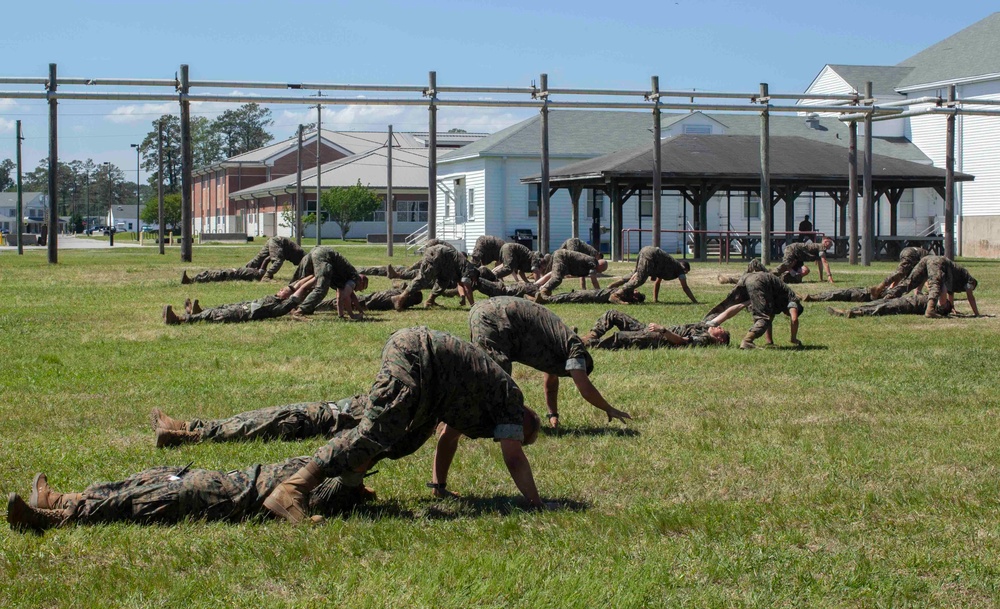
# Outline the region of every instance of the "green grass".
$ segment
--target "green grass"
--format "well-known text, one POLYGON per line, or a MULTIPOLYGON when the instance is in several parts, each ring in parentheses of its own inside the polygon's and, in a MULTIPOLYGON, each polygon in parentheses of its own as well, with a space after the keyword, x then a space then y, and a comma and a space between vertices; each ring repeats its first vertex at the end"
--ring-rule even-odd
MULTIPOLYGON (((566 509, 544 513, 523 513, 494 443, 463 441, 448 483, 464 497, 444 502, 427 496, 432 445, 405 460, 382 462, 369 482, 379 493, 378 505, 314 528, 261 519, 239 524, 190 522, 175 526, 72 526, 37 536, 0 531, 0 607, 196 606, 506 607, 785 606, 992 606, 1000 603, 1000 550, 997 364, 1000 359, 1000 318, 928 320, 918 316, 849 320, 827 316, 824 304, 807 304, 799 335, 810 349, 597 352, 594 382, 614 405, 634 415, 627 432, 607 433, 610 426, 565 383, 561 394, 562 434, 545 434, 527 452, 544 498, 564 501, 566 509)), ((444 298, 445 310, 372 313, 373 323, 353 324, 322 313, 309 324, 283 319, 250 324, 167 327, 159 320, 162 305, 194 296, 207 306, 259 297, 276 286, 246 283, 180 285, 180 270, 240 265, 259 245, 195 248, 195 265, 181 265, 176 246, 160 257, 155 248, 60 252, 59 265, 49 266, 43 251, 0 253, 0 391, 0 492, 28 494, 33 473, 44 470, 57 490, 73 490, 163 464, 229 469, 313 452, 322 442, 204 445, 157 451, 147 420, 152 406, 182 417, 217 417, 274 404, 343 397, 367 389, 377 368, 381 345, 395 329, 419 324, 466 335, 466 311, 444 298)), ((727 292, 714 278, 741 265, 695 264, 690 284, 701 305, 689 304, 674 283, 663 284, 662 303, 630 307, 628 313, 659 324, 696 321, 727 292)), ((1000 264, 970 260, 982 312, 998 313, 1000 264)), ((865 268, 833 263, 838 285, 870 285, 890 271, 888 262, 865 268)), ((555 305, 554 311, 583 332, 605 310, 601 305, 555 305)), ((514 373, 531 406, 544 413, 540 374, 517 366, 514 373)), ((352 244, 341 249, 357 266, 383 261, 380 248, 352 244)), ((736 343, 752 322, 743 314, 727 323, 736 343)), ((775 342, 788 346, 788 322, 784 317, 775 323, 775 342)), ((811 275, 801 292, 824 290, 811 275)), ((389 286, 385 278, 372 278, 372 290, 389 286)))

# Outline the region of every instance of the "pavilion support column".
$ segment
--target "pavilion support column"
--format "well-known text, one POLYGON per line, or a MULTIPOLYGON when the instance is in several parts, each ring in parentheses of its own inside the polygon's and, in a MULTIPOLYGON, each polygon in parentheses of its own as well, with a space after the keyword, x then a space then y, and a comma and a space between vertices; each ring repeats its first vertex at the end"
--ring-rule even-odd
POLYGON ((182 201, 181 262, 192 262, 193 230, 193 209, 192 205, 193 189, 193 152, 191 130, 190 102, 187 98, 190 89, 188 72, 190 67, 186 64, 181 64, 179 78, 181 139, 181 174, 182 201))
MULTIPOLYGON (((859 228, 858 217, 858 204, 857 143, 857 121, 851 121, 849 125, 849 155, 848 159, 849 169, 849 188, 847 200, 847 211, 849 226, 848 255, 850 265, 858 265, 859 228)), ((857 105, 856 99, 853 105, 857 105)))
POLYGON ((548 253, 550 249, 550 199, 549 176, 550 165, 549 150, 549 120, 547 74, 542 73, 540 77, 540 95, 543 101, 541 111, 541 185, 540 214, 543 218, 541 231, 539 237, 539 250, 543 253, 548 253))
MULTIPOLYGON (((48 89, 49 131, 48 143, 49 147, 48 168, 48 202, 47 251, 49 264, 56 264, 58 260, 57 238, 58 234, 58 195, 59 191, 58 184, 58 101, 54 95, 57 88, 57 64, 51 62, 49 66, 48 89)), ((18 234, 18 246, 20 249, 22 236, 18 234)))
MULTIPOLYGON (((863 189, 864 201, 863 206, 865 223, 864 230, 862 257, 862 265, 870 266, 875 252, 874 243, 875 236, 874 217, 874 194, 872 184, 873 139, 872 132, 872 112, 868 111, 865 118, 865 149, 863 165, 863 189)), ((872 91, 872 82, 868 81, 865 85, 865 105, 873 106, 872 91)))
MULTIPOLYGON (((944 237, 944 256, 949 259, 954 259, 955 253, 955 181, 954 177, 955 165, 955 132, 956 114, 953 110, 946 118, 946 156, 945 197, 944 214, 945 218, 944 237)), ((954 109, 954 103, 956 96, 956 85, 950 85, 948 89, 948 107, 954 109)))
POLYGON ((890 236, 898 236, 898 205, 905 190, 902 188, 890 188, 886 190, 886 196, 890 205, 890 236))
POLYGON ((428 159, 428 210, 427 235, 428 239, 437 238, 437 171, 436 152, 437 140, 436 71, 429 71, 429 85, 425 95, 430 98, 428 109, 428 146, 429 150, 428 159))
POLYGON ((760 154, 761 176, 760 182, 761 234, 761 258, 764 265, 770 264, 771 233, 773 212, 771 198, 770 173, 769 120, 769 96, 767 83, 761 83, 758 103, 762 104, 760 131, 760 154))
POLYGON ((583 191, 582 186, 573 185, 568 189, 571 197, 571 236, 574 238, 579 238, 579 204, 581 195, 583 191))
POLYGON ((622 261, 621 206, 621 199, 620 187, 617 183, 613 182, 610 189, 611 211, 611 255, 613 261, 622 261))
MULTIPOLYGON (((653 114, 653 162, 654 160, 652 187, 653 192, 652 205, 652 246, 659 248, 661 244, 661 232, 662 228, 661 209, 662 187, 661 120, 659 97, 659 85, 658 76, 651 76, 651 99, 654 103, 653 114)), ((641 202, 640 204, 640 219, 641 217, 641 202)))
POLYGON ((801 192, 791 187, 785 190, 785 194, 783 198, 785 203, 785 218, 784 229, 786 233, 785 242, 786 246, 791 243, 794 237, 794 232, 795 228, 794 221, 794 203, 801 192))

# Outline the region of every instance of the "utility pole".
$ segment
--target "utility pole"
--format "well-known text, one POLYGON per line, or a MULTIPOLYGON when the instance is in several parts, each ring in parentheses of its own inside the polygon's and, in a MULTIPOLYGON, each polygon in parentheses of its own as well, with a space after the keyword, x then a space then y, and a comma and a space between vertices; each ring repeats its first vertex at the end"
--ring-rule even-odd
POLYGON ((393 130, 392 125, 388 125, 387 152, 387 183, 385 203, 387 242, 387 256, 392 257, 394 244, 393 233, 394 229, 393 206, 392 156, 393 140, 393 130))
POLYGON ((22 147, 21 143, 24 138, 22 134, 21 120, 16 120, 16 161, 17 165, 16 188, 16 215, 17 247, 18 255, 23 255, 23 206, 22 183, 22 147))
POLYGON ((158 169, 157 173, 158 201, 158 220, 157 218, 159 251, 160 255, 165 255, 164 238, 164 191, 163 168, 163 123, 162 118, 158 121, 157 149, 158 169))
MULTIPOLYGON (((317 104, 317 131, 316 154, 316 245, 321 245, 322 241, 321 232, 322 223, 321 200, 322 191, 321 180, 321 142, 322 138, 321 133, 322 109, 322 103, 317 104)), ((317 95, 322 97, 322 91, 318 91, 317 95)))
POLYGON ((140 177, 140 144, 132 144, 129 146, 135 148, 137 156, 136 194, 136 240, 141 246, 140 217, 140 177))
POLYGON ((52 62, 49 66, 48 92, 49 122, 48 196, 49 200, 48 227, 48 264, 56 264, 58 260, 57 235, 58 221, 58 121, 57 100, 53 95, 57 88, 57 71, 56 64, 52 62))
POLYGON ((303 139, 303 125, 299 124, 297 134, 297 169, 295 209, 295 227, 296 243, 301 246, 303 224, 302 220, 303 208, 302 165, 303 139))

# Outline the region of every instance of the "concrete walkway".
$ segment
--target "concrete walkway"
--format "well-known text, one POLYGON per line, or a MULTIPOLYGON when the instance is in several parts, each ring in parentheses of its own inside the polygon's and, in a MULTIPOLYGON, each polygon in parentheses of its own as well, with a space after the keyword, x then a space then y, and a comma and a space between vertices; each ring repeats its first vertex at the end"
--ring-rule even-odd
MULTIPOLYGON (((57 245, 59 250, 84 249, 107 249, 111 247, 108 238, 103 238, 97 239, 73 235, 58 235, 57 245)), ((115 248, 136 248, 142 247, 132 241, 126 242, 122 242, 116 239, 115 248)), ((47 246, 25 245, 23 250, 47 250, 47 246)), ((17 246, 0 246, 0 251, 17 251, 17 246)))

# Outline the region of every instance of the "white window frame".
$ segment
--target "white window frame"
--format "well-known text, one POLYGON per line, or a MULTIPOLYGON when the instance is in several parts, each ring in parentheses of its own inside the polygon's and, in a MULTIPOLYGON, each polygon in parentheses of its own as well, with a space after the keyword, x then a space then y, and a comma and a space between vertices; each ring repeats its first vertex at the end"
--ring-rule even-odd
POLYGON ((475 188, 469 188, 467 192, 468 213, 467 216, 468 220, 475 220, 475 188))
POLYGON ((526 211, 529 218, 537 218, 539 214, 540 200, 540 186, 535 184, 528 184, 527 207, 526 211))

